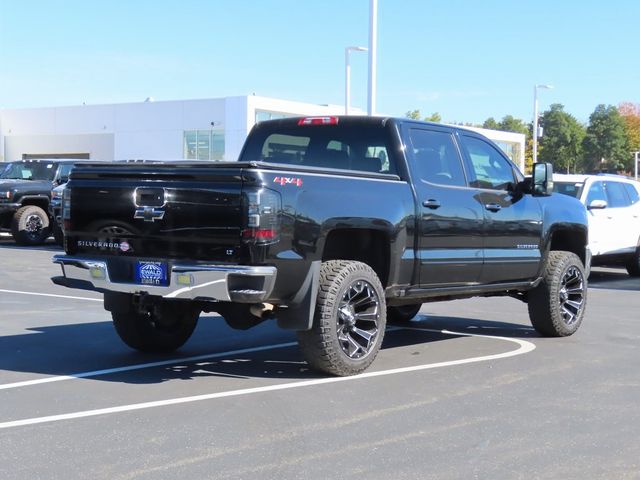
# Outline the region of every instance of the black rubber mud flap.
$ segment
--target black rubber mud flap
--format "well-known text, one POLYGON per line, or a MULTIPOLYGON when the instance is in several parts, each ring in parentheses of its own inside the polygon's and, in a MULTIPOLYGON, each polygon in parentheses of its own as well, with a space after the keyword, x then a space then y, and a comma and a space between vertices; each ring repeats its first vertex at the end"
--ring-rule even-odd
POLYGON ((104 309, 111 312, 125 314, 132 312, 132 295, 124 293, 114 292, 104 292, 104 309))
POLYGON ((302 330, 308 330, 312 328, 315 306, 317 297, 320 273, 321 261, 313 261, 308 273, 301 287, 292 300, 288 307, 279 309, 276 314, 278 326, 283 329, 299 331, 302 330))

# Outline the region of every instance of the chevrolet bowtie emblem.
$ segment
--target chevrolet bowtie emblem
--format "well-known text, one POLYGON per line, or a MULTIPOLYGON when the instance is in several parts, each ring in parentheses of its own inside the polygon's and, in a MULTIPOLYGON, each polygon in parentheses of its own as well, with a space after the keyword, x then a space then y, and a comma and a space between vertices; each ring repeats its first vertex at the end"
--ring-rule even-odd
POLYGON ((157 220, 162 220, 164 216, 165 211, 160 208, 152 207, 138 207, 135 212, 134 219, 141 219, 147 222, 154 222, 157 220))

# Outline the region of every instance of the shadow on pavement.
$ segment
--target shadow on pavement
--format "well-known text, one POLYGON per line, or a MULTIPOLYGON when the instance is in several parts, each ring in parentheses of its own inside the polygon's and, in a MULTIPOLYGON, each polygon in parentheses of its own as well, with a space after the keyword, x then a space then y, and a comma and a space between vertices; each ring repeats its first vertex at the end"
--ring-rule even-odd
MULTIPOLYGON (((191 340, 178 352, 172 355, 147 355, 129 349, 118 338, 110 322, 101 322, 32 328, 29 333, 0 337, 0 370, 51 376, 75 374, 154 362, 172 360, 172 364, 89 377, 93 380, 137 384, 154 384, 176 379, 191 379, 203 377, 296 379, 319 378, 319 375, 309 370, 296 345, 194 360, 188 357, 207 355, 295 342, 295 334, 278 329, 272 322, 266 322, 247 332, 231 330, 218 316, 203 315, 191 340)), ((460 337, 441 333, 441 329, 494 336, 531 338, 535 332, 520 325, 450 317, 427 317, 420 315, 408 325, 425 331, 408 330, 393 326, 386 332, 383 350, 436 342, 450 341, 460 337)), ((12 383, 4 379, 3 383, 12 383)), ((22 378, 13 381, 26 380, 22 378)))
POLYGON ((43 245, 33 246, 22 246, 18 245, 14 242, 13 238, 9 236, 4 235, 0 237, 0 249, 15 250, 25 250, 54 252, 59 253, 63 253, 62 247, 55 243, 54 239, 52 237, 46 240, 46 241, 43 245))
POLYGON ((589 288, 600 289, 626 290, 633 291, 640 291, 640 278, 629 276, 625 269, 601 268, 593 268, 588 280, 589 288))

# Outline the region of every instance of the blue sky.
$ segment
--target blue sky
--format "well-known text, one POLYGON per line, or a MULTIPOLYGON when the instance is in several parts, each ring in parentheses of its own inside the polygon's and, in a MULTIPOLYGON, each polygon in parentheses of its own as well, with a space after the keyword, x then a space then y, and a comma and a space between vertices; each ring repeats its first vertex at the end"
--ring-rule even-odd
MULTIPOLYGON (((344 47, 368 44, 369 0, 159 0, 61 1, 0 0, 0 108, 14 108, 142 101, 152 95, 157 101, 253 94, 316 103, 344 104, 344 47)), ((440 112, 444 121, 480 123, 490 116, 499 119, 508 114, 531 121, 534 83, 554 84, 555 89, 539 92, 541 110, 556 102, 585 123, 598 103, 615 104, 628 100, 640 104, 640 2, 631 0, 592 1, 412 0, 379 0, 377 111, 402 116, 407 110, 420 109, 422 113, 440 112)), ((352 105, 366 109, 367 54, 352 54, 352 105)))

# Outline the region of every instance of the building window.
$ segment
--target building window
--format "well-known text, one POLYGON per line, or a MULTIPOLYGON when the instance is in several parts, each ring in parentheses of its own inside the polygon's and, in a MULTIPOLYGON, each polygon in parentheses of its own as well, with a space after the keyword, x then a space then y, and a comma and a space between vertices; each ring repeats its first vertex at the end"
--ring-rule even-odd
POLYGON ((184 159, 211 160, 218 161, 223 160, 225 147, 224 135, 224 131, 220 130, 190 130, 184 132, 183 141, 184 159))

